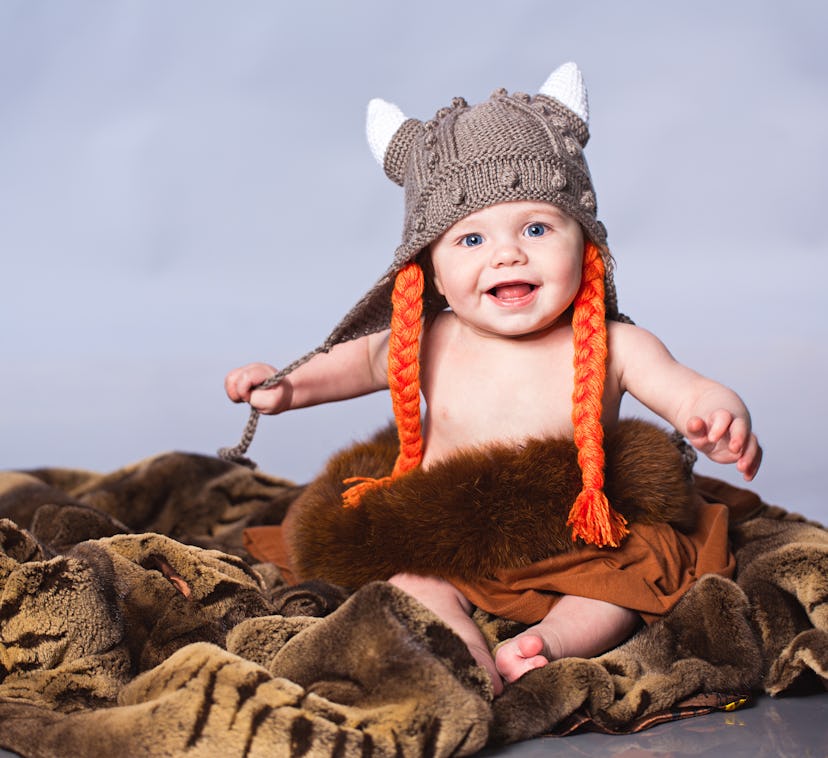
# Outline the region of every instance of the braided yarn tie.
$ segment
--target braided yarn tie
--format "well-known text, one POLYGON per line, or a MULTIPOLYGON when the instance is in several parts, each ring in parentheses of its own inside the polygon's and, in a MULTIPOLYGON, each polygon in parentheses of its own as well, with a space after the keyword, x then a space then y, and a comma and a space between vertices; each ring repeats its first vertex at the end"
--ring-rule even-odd
MULTIPOLYGON (((217 451, 217 455, 220 459, 245 466, 252 469, 257 468, 257 464, 245 455, 248 450, 257 430, 258 422, 261 414, 255 408, 251 408, 250 414, 239 443, 232 447, 222 447, 217 451)), ((321 347, 309 353, 297 360, 267 379, 255 388, 257 389, 267 389, 277 385, 284 377, 322 351, 321 347)))
POLYGON ((252 469, 257 468, 257 464, 245 455, 255 435, 257 428, 260 414, 256 409, 252 408, 239 443, 232 447, 222 447, 217 451, 217 455, 220 459, 230 462, 240 464, 252 469))
POLYGON ((388 352, 388 380, 392 401, 392 406, 400 443, 400 450, 391 474, 383 478, 355 477, 345 479, 343 483, 351 486, 342 493, 344 507, 357 507, 364 493, 377 487, 386 486, 393 480, 418 467, 422 460, 422 440, 420 410, 420 381, 419 356, 422 322, 424 275, 420 265, 410 262, 398 273, 392 294, 392 313, 388 352))
POLYGON ((603 429, 601 422, 603 392, 606 375, 607 343, 606 318, 604 296, 604 264, 600 249, 591 241, 585 247, 582 282, 576 298, 573 318, 575 383, 572 416, 574 431, 574 440, 578 450, 578 460, 582 473, 583 486, 570 511, 567 524, 572 527, 573 540, 580 538, 586 543, 604 546, 618 547, 628 532, 625 518, 612 509, 603 491, 604 468, 603 429))

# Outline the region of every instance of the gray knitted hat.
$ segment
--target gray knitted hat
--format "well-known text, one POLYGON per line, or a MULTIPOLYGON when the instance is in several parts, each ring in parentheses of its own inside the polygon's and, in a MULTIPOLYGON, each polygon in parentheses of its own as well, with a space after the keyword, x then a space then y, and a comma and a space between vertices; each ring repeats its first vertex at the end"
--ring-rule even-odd
MULTIPOLYGON (((471 213, 504 201, 525 200, 549 201, 579 221, 586 235, 602 250, 605 266, 605 294, 607 318, 618 318, 611 259, 606 246, 606 230, 596 215, 596 198, 583 150, 588 140, 588 100, 581 73, 573 62, 556 68, 535 96, 496 90, 487 101, 470 107, 463 98, 455 98, 450 107, 440 109, 430 122, 405 117, 396 106, 381 100, 372 100, 368 107, 367 136, 373 153, 389 178, 405 189, 405 213, 402 239, 389 269, 334 329, 324 343, 268 380, 263 386, 272 386, 316 354, 330 350, 334 345, 386 329, 391 324, 391 295, 397 273, 449 227, 471 213)), ((252 438, 257 414, 254 410, 240 446, 218 452, 223 457, 240 461, 252 438)), ((442 310, 447 304, 434 292, 423 304, 426 313, 442 310)))
MULTIPOLYGON (((450 107, 440 109, 432 120, 424 122, 406 117, 396 106, 375 98, 368 107, 367 136, 373 153, 389 178, 405 189, 405 211, 402 242, 395 251, 393 263, 377 283, 342 320, 325 343, 326 347, 387 328, 390 322, 390 295, 396 274, 448 228, 471 213, 501 202, 515 200, 538 200, 553 203, 577 220, 592 241, 606 252, 606 228, 596 217, 597 202, 583 150, 589 138, 587 94, 580 71, 574 63, 565 63, 553 72, 535 96, 496 90, 487 101, 470 107, 463 98, 455 98, 450 107)), ((609 253, 605 252, 607 314, 611 319, 618 314, 609 253)), ((446 302, 438 300, 425 304, 426 310, 443 309, 446 302)))

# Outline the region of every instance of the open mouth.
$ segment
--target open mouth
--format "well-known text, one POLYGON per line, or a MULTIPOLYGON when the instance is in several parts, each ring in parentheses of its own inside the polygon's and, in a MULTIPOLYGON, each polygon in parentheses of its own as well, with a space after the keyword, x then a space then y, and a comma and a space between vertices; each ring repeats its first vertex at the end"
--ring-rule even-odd
POLYGON ((522 301, 533 293, 537 288, 537 286, 526 282, 516 282, 512 283, 506 283, 497 285, 488 291, 489 295, 502 302, 515 302, 522 301))

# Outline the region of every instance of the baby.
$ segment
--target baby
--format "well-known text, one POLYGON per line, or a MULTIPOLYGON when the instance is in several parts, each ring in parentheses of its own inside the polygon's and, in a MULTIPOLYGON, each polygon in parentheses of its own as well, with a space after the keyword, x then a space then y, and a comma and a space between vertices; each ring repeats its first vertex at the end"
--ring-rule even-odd
MULTIPOLYGON (((578 68, 569 63, 554 72, 536 97, 496 92, 488 102, 471 108, 459 99, 426 124, 404 117, 392 106, 374 101, 369 111, 369 141, 389 176, 406 187, 405 237, 390 271, 340 325, 326 345, 281 374, 268 364, 254 363, 229 372, 224 384, 229 398, 268 415, 390 388, 402 448, 393 472, 385 479, 354 482, 343 498, 355 508, 366 488, 383 487, 417 467, 429 468, 463 450, 505 442, 516 447, 531 439, 556 437, 576 440, 584 486, 569 516, 575 537, 617 550, 629 529, 603 496, 602 432, 617 425, 621 398, 627 391, 681 432, 694 447, 718 462, 735 464, 746 480, 754 478, 762 458, 747 409, 736 393, 680 364, 653 334, 618 318, 604 229, 596 219, 594 195, 581 150, 587 139, 586 95, 578 68), (393 313, 381 328, 357 329, 387 299, 393 300, 393 313), (426 403, 420 428, 420 392, 426 403)), ((528 671, 565 656, 594 656, 628 638, 641 619, 636 611, 606 601, 572 595, 562 596, 542 619, 491 652, 470 615, 473 606, 449 579, 404 572, 388 577, 451 626, 490 675, 495 693, 528 671)), ((291 515, 284 524, 290 544, 291 515)))

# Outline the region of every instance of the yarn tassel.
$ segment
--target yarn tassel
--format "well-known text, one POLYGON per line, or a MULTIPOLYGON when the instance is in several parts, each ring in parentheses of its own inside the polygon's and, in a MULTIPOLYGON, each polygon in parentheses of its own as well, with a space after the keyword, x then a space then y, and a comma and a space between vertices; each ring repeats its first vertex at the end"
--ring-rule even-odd
POLYGON ((630 531, 626 528, 627 520, 620 514, 612 509, 602 489, 590 488, 584 488, 575 500, 567 521, 567 525, 571 526, 573 539, 579 537, 589 544, 594 544, 600 547, 619 547, 624 538, 630 531))
POLYGON ((392 480, 391 475, 379 478, 367 477, 350 477, 343 480, 343 484, 350 485, 342 494, 343 506, 347 508, 355 508, 359 506, 363 495, 367 492, 380 487, 388 486, 392 480))

